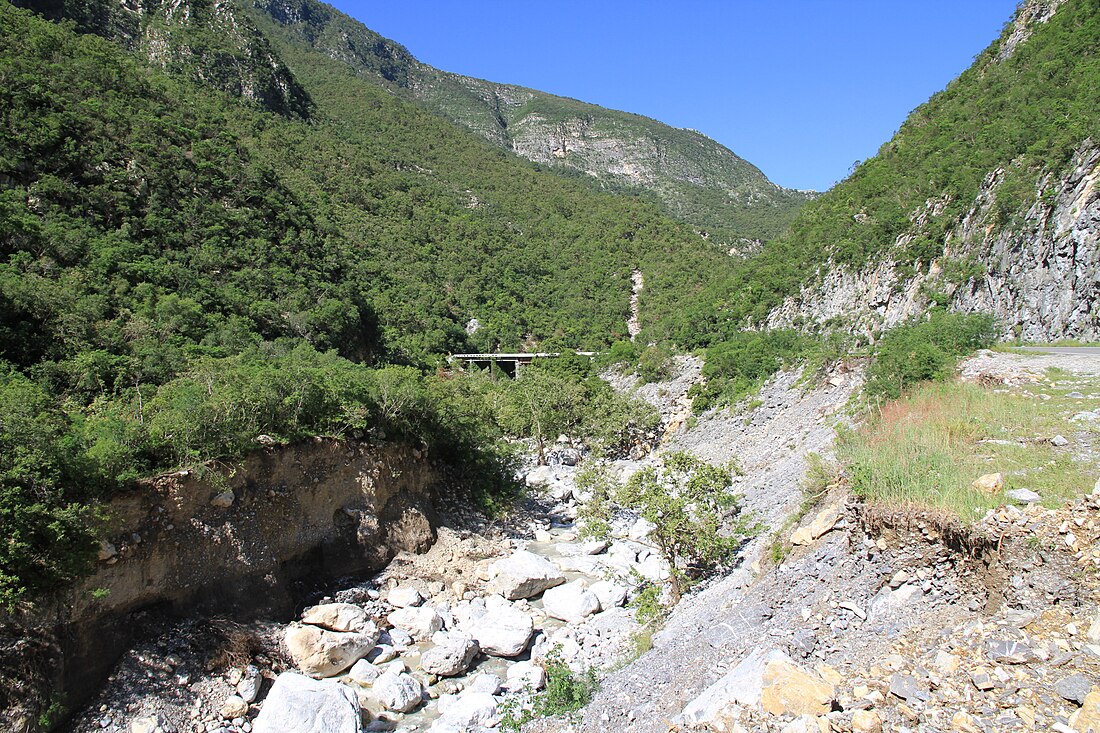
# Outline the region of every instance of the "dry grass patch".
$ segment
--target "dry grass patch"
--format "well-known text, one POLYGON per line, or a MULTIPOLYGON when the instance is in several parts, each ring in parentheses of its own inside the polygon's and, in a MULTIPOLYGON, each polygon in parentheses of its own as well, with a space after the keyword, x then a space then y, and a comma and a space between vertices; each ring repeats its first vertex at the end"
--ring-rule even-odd
POLYGON ((962 382, 919 385, 906 396, 883 405, 862 428, 843 434, 838 450, 853 490, 871 501, 945 509, 970 522, 990 509, 1006 502, 1003 494, 989 496, 971 487, 974 480, 983 474, 1003 473, 1006 491, 1023 487, 1041 494, 1044 504, 1052 506, 1091 490, 1097 476, 1097 451, 1100 424, 1070 419, 1082 410, 1100 409, 1100 398, 1067 396, 1074 393, 1093 394, 1100 392, 1100 380, 1070 377, 1056 372, 1040 383, 1011 390, 993 390, 962 382), (1070 440, 1069 445, 1055 446, 1050 440, 1059 434, 1070 440))

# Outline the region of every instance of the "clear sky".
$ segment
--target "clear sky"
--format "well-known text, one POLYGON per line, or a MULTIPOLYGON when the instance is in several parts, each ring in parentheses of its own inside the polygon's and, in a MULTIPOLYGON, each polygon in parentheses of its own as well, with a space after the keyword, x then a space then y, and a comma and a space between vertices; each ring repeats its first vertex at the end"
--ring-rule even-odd
POLYGON ((532 88, 649 116, 674 126, 698 129, 761 168, 774 182, 787 187, 823 190, 846 176, 853 162, 872 156, 912 110, 966 68, 1011 19, 1017 0, 556 0, 550 3, 527 0, 336 0, 335 5, 375 31, 406 46, 420 60, 443 70, 532 88))

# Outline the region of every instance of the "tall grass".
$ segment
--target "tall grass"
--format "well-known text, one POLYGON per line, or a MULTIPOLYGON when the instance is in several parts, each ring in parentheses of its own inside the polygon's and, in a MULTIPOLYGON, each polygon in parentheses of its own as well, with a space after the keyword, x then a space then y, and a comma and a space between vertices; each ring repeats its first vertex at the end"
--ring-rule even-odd
POLYGON ((1026 488, 1038 492, 1049 506, 1090 490, 1098 467, 1075 456, 1071 446, 1055 447, 1048 440, 1059 432, 1071 437, 1077 431, 1095 441, 1096 433, 1068 420, 1074 410, 1064 397, 1065 389, 1054 389, 1048 384, 1012 392, 991 391, 965 382, 923 384, 901 398, 884 404, 864 427, 842 434, 838 454, 845 465, 853 491, 873 501, 948 509, 968 521, 1005 502, 1004 495, 987 496, 971 486, 980 475, 999 472, 1005 476, 1005 489, 1026 488), (1052 397, 1047 401, 1036 399, 1032 392, 1041 389, 1052 397))

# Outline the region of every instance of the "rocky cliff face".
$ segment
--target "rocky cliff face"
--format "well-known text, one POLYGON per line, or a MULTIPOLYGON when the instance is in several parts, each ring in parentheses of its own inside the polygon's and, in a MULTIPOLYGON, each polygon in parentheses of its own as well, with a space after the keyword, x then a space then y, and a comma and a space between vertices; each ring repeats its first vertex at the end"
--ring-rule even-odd
POLYGON ((133 614, 155 607, 176 612, 232 614, 234 618, 284 617, 294 610, 296 584, 312 587, 338 576, 376 571, 399 550, 422 552, 436 539, 432 498, 437 475, 422 451, 405 446, 372 447, 366 444, 319 440, 255 453, 236 466, 202 476, 188 472, 161 477, 111 501, 108 509, 111 525, 95 572, 52 601, 0 620, 0 677, 6 686, 0 718, 12 730, 23 730, 20 719, 32 720, 48 701, 43 698, 63 696, 67 705, 75 705, 94 690, 131 639, 133 614))
POLYGON ((273 50, 269 42, 231 0, 43 0, 13 0, 16 6, 29 9, 55 20, 72 20, 81 31, 103 36, 145 56, 167 71, 189 77, 229 94, 249 100, 275 113, 308 118, 313 105, 308 94, 273 50))
MULTIPOLYGON (((885 262, 860 272, 842 268, 824 269, 817 280, 769 314, 768 327, 843 325, 854 332, 869 335, 882 328, 888 328, 939 303, 959 312, 993 313, 1003 337, 1033 341, 1051 341, 1066 338, 1094 341, 1100 339, 1100 152, 1100 146, 1090 140, 1083 143, 1065 170, 1040 176, 1031 205, 1005 221, 996 204, 1004 169, 990 172, 969 211, 946 237, 942 258, 912 273, 885 262)), ((902 234, 902 238, 915 236, 916 230, 902 234)), ((933 209, 937 202, 927 202, 926 209, 933 209)), ((919 214, 912 218, 919 229, 919 214)))

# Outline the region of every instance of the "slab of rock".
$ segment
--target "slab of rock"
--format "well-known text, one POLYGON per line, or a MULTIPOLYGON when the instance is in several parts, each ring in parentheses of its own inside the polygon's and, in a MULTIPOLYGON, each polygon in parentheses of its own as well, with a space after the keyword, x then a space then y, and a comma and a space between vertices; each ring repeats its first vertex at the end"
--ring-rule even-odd
POLYGON ((380 669, 365 659, 361 659, 354 664, 348 672, 347 677, 350 681, 363 687, 369 686, 383 673, 380 669))
POLYGON ((1062 435, 1055 435, 1051 440, 1052 445, 1060 447, 1063 446, 1068 445, 1070 441, 1062 435))
POLYGON ((530 598, 565 582, 564 576, 551 562, 536 554, 520 550, 510 556, 494 562, 489 569, 493 591, 512 601, 523 598, 530 598))
POLYGON ((589 586, 588 590, 598 598, 602 609, 609 609, 623 605, 626 601, 627 596, 627 592, 626 588, 616 583, 605 580, 601 580, 589 586))
POLYGON ((419 606, 425 600, 419 590, 415 588, 406 586, 399 586, 390 590, 385 599, 392 605, 398 608, 402 608, 419 606))
POLYGON ((1055 683, 1054 688, 1055 692, 1064 699, 1072 701, 1079 705, 1083 705, 1088 694, 1092 688, 1092 684, 1089 678, 1080 673, 1076 673, 1061 679, 1055 683))
POLYGON ((889 688, 889 693, 908 702, 917 701, 924 702, 930 699, 928 687, 915 677, 909 675, 897 673, 892 675, 889 688))
POLYGON ((405 631, 416 641, 427 641, 438 631, 442 629, 443 623, 442 619, 433 607, 411 607, 409 608, 400 608, 392 612, 387 616, 387 620, 394 626, 405 631))
POLYGON ((789 659, 774 659, 766 664, 763 676, 760 702, 765 711, 774 715, 824 715, 831 711, 835 692, 833 685, 803 670, 789 659))
POLYGON ((988 657, 993 661, 1003 664, 1023 664, 1036 661, 1038 658, 1030 647, 1020 642, 1008 640, 1000 640, 994 639, 988 641, 988 657))
POLYGON ((1013 489, 1005 492, 1006 497, 1018 503, 1026 504, 1037 503, 1041 501, 1042 497, 1037 493, 1029 489, 1022 488, 1020 489, 1013 489))
POLYGON ((302 623, 321 627, 332 631, 364 633, 377 635, 377 629, 364 609, 356 605, 345 603, 331 603, 311 607, 302 615, 302 623))
POLYGON ((293 624, 287 628, 284 636, 287 647, 296 666, 303 672, 311 677, 318 678, 330 677, 341 673, 367 654, 374 646, 377 635, 346 632, 333 632, 316 626, 293 624))
POLYGON ((776 649, 767 651, 758 649, 745 657, 740 663, 688 704, 672 722, 685 727, 698 726, 705 726, 716 720, 721 712, 731 705, 755 706, 760 703, 762 692, 764 674, 768 664, 773 661, 791 661, 784 653, 776 649))
POLYGON ((577 580, 549 589, 543 594, 543 607, 548 616, 562 620, 568 623, 578 623, 601 610, 601 606, 599 598, 587 588, 587 584, 582 580, 577 580))
POLYGON ((1079 733, 1100 733, 1100 687, 1094 686, 1085 698, 1081 708, 1070 717, 1070 725, 1079 733))
POLYGON ((507 679, 503 686, 507 691, 518 692, 524 689, 535 691, 543 689, 546 683, 546 672, 542 666, 528 661, 522 661, 511 665, 508 669, 506 675, 507 679))
POLYGON ((255 701, 257 697, 263 681, 260 671, 256 666, 250 664, 245 669, 241 680, 236 684, 235 688, 238 696, 247 703, 251 703, 255 701))
POLYGON ((851 723, 852 733, 882 733, 882 723, 878 714, 872 710, 857 710, 853 712, 851 723))
POLYGON ((515 657, 522 653, 527 647, 534 633, 534 626, 531 617, 510 604, 493 608, 472 621, 465 630, 477 641, 482 651, 486 654, 499 657, 515 657))
MULTIPOLYGON (((497 709, 497 702, 493 695, 485 692, 467 690, 457 696, 444 696, 439 699, 439 708, 442 722, 460 730, 479 730, 496 726, 500 720, 497 709)), ((436 730, 434 724, 432 730, 436 730)))
POLYGON ((791 537, 791 543, 795 545, 807 545, 832 530, 839 520, 840 510, 839 504, 823 509, 809 524, 795 530, 791 537))
POLYGON ((479 651, 479 644, 467 634, 452 632, 450 633, 439 633, 433 636, 434 646, 422 653, 420 660, 420 666, 424 671, 440 676, 454 676, 462 674, 469 668, 479 651))
POLYGON ((392 671, 387 671, 376 679, 373 685, 373 695, 382 706, 388 710, 396 712, 408 712, 420 704, 423 696, 423 689, 419 680, 406 673, 396 673, 392 671))
POLYGON ((990 496, 998 494, 1003 490, 1004 484, 1004 480, 1003 473, 999 473, 986 474, 981 476, 972 483, 972 487, 985 494, 990 496))
POLYGON ((248 703, 240 697, 236 695, 230 695, 223 703, 219 710, 221 717, 227 719, 243 717, 247 714, 249 707, 248 703))
POLYGON ((292 672, 283 672, 275 681, 264 702, 263 707, 253 723, 253 733, 361 733, 361 719, 359 703, 352 688, 334 682, 314 680, 292 672))

